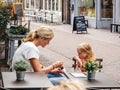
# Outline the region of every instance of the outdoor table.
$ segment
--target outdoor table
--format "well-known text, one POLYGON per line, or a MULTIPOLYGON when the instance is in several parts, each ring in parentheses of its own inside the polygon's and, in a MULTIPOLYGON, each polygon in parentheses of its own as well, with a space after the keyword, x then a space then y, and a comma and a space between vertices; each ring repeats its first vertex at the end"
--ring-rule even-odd
POLYGON ((19 89, 24 89, 33 88, 31 89, 36 88, 40 89, 43 88, 41 89, 52 87, 50 86, 54 86, 53 85, 49 80, 46 74, 45 73, 35 72, 27 72, 25 73, 25 77, 23 81, 17 81, 16 78, 16 72, 2 72, 2 83, 4 84, 1 86, 5 89, 16 89, 14 90, 19 89))
POLYGON ((96 75, 95 80, 90 81, 88 80, 86 79, 88 78, 83 78, 81 77, 77 78, 72 76, 70 73, 66 72, 64 73, 66 77, 67 75, 67 78, 75 80, 76 78, 76 80, 80 80, 84 85, 85 83, 86 88, 91 90, 94 89, 111 89, 109 90, 114 89, 120 89, 120 84, 117 82, 113 80, 107 75, 106 75, 102 72, 97 72, 96 75))
POLYGON ((27 35, 18 35, 8 34, 9 38, 10 47, 9 50, 8 57, 9 55, 8 60, 12 60, 14 54, 14 50, 15 40, 19 41, 18 42, 18 47, 21 43, 21 39, 25 37, 27 35))

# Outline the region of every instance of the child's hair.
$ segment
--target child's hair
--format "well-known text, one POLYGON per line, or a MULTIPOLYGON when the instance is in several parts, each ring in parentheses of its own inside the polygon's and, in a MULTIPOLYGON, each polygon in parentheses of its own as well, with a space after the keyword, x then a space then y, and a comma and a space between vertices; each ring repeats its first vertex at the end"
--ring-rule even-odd
POLYGON ((82 52, 86 52, 88 54, 86 59, 89 60, 94 60, 95 59, 94 54, 90 45, 91 44, 86 43, 82 43, 78 45, 77 50, 82 52))
POLYGON ((65 80, 67 81, 63 81, 58 85, 48 88, 48 90, 86 90, 84 85, 81 83, 79 82, 81 81, 77 81, 73 80, 75 81, 69 80, 65 80))
POLYGON ((38 29, 39 30, 32 31, 28 33, 27 37, 22 39, 23 42, 32 41, 35 39, 39 38, 40 37, 47 39, 50 39, 54 37, 54 33, 53 33, 52 29, 51 29, 47 27, 42 27, 38 29))

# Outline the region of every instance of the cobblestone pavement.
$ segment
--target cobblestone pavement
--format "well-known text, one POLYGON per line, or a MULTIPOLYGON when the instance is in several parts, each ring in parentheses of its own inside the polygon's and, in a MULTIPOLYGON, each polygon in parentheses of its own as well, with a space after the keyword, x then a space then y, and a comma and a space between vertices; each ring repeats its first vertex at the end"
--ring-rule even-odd
POLYGON ((120 83, 120 37, 119 39, 120 34, 116 33, 111 33, 110 30, 100 29, 96 29, 88 28, 88 34, 80 34, 72 33, 72 25, 58 25, 48 24, 44 24, 33 22, 31 22, 31 26, 30 29, 33 30, 38 28, 41 26, 48 26, 52 28, 53 28, 55 35, 54 39, 53 39, 47 47, 43 48, 40 47, 41 56, 41 60, 43 64, 48 65, 53 62, 57 60, 61 60, 65 62, 65 66, 67 67, 71 67, 72 62, 71 58, 75 55, 77 54, 76 51, 76 47, 79 43, 83 42, 87 42, 91 44, 92 47, 96 57, 99 58, 103 58, 103 68, 102 72, 103 72, 107 75, 108 75, 112 78, 120 83))

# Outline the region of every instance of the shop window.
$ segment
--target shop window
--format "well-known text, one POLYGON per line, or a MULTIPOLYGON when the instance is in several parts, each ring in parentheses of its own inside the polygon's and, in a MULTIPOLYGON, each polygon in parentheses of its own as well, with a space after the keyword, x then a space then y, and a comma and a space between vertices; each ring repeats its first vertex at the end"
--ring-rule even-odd
POLYGON ((40 0, 40 7, 38 8, 43 9, 43 4, 44 6, 43 1, 44 0, 40 0))
POLYGON ((31 7, 34 8, 34 0, 31 0, 31 7))
POLYGON ((51 0, 49 0, 49 10, 51 10, 51 0))
POLYGON ((47 0, 45 0, 45 10, 47 10, 47 0))
POLYGON ((52 0, 52 9, 54 12, 55 6, 55 0, 52 0))
POLYGON ((101 18, 112 18, 113 16, 113 9, 112 0, 101 0, 101 18))
POLYGON ((26 0, 26 8, 29 8, 29 0, 26 0))
POLYGON ((87 16, 91 17, 95 17, 95 0, 81 0, 80 4, 78 8, 78 15, 87 16))
POLYGON ((40 7, 39 8, 40 0, 36 0, 36 9, 39 9, 40 7))
POLYGON ((58 11, 58 0, 56 0, 56 11, 58 11))

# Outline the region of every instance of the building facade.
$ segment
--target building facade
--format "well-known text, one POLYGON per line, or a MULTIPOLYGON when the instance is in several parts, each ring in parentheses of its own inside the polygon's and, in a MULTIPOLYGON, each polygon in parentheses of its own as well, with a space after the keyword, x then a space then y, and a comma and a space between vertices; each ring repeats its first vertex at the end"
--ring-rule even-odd
MULTIPOLYGON (((81 15, 86 17, 84 18, 88 20, 88 23, 89 27, 95 28, 99 28, 110 29, 110 24, 113 23, 120 23, 120 0, 13 0, 14 1, 12 2, 20 2, 24 3, 24 9, 26 10, 31 9, 35 10, 36 9, 45 11, 50 12, 56 12, 60 13, 61 22, 69 24, 73 24, 74 15, 75 16, 79 16, 81 15)), ((7 1, 12 1, 10 0, 7 1)))
POLYGON ((71 23, 72 25, 73 17, 76 16, 81 16, 79 15, 85 16, 85 17, 88 21, 89 28, 90 27, 95 28, 99 28, 110 29, 110 24, 113 23, 119 23, 120 21, 120 10, 119 8, 120 4, 120 0, 71 0, 71 7, 73 4, 74 8, 74 11, 71 12, 71 23))

